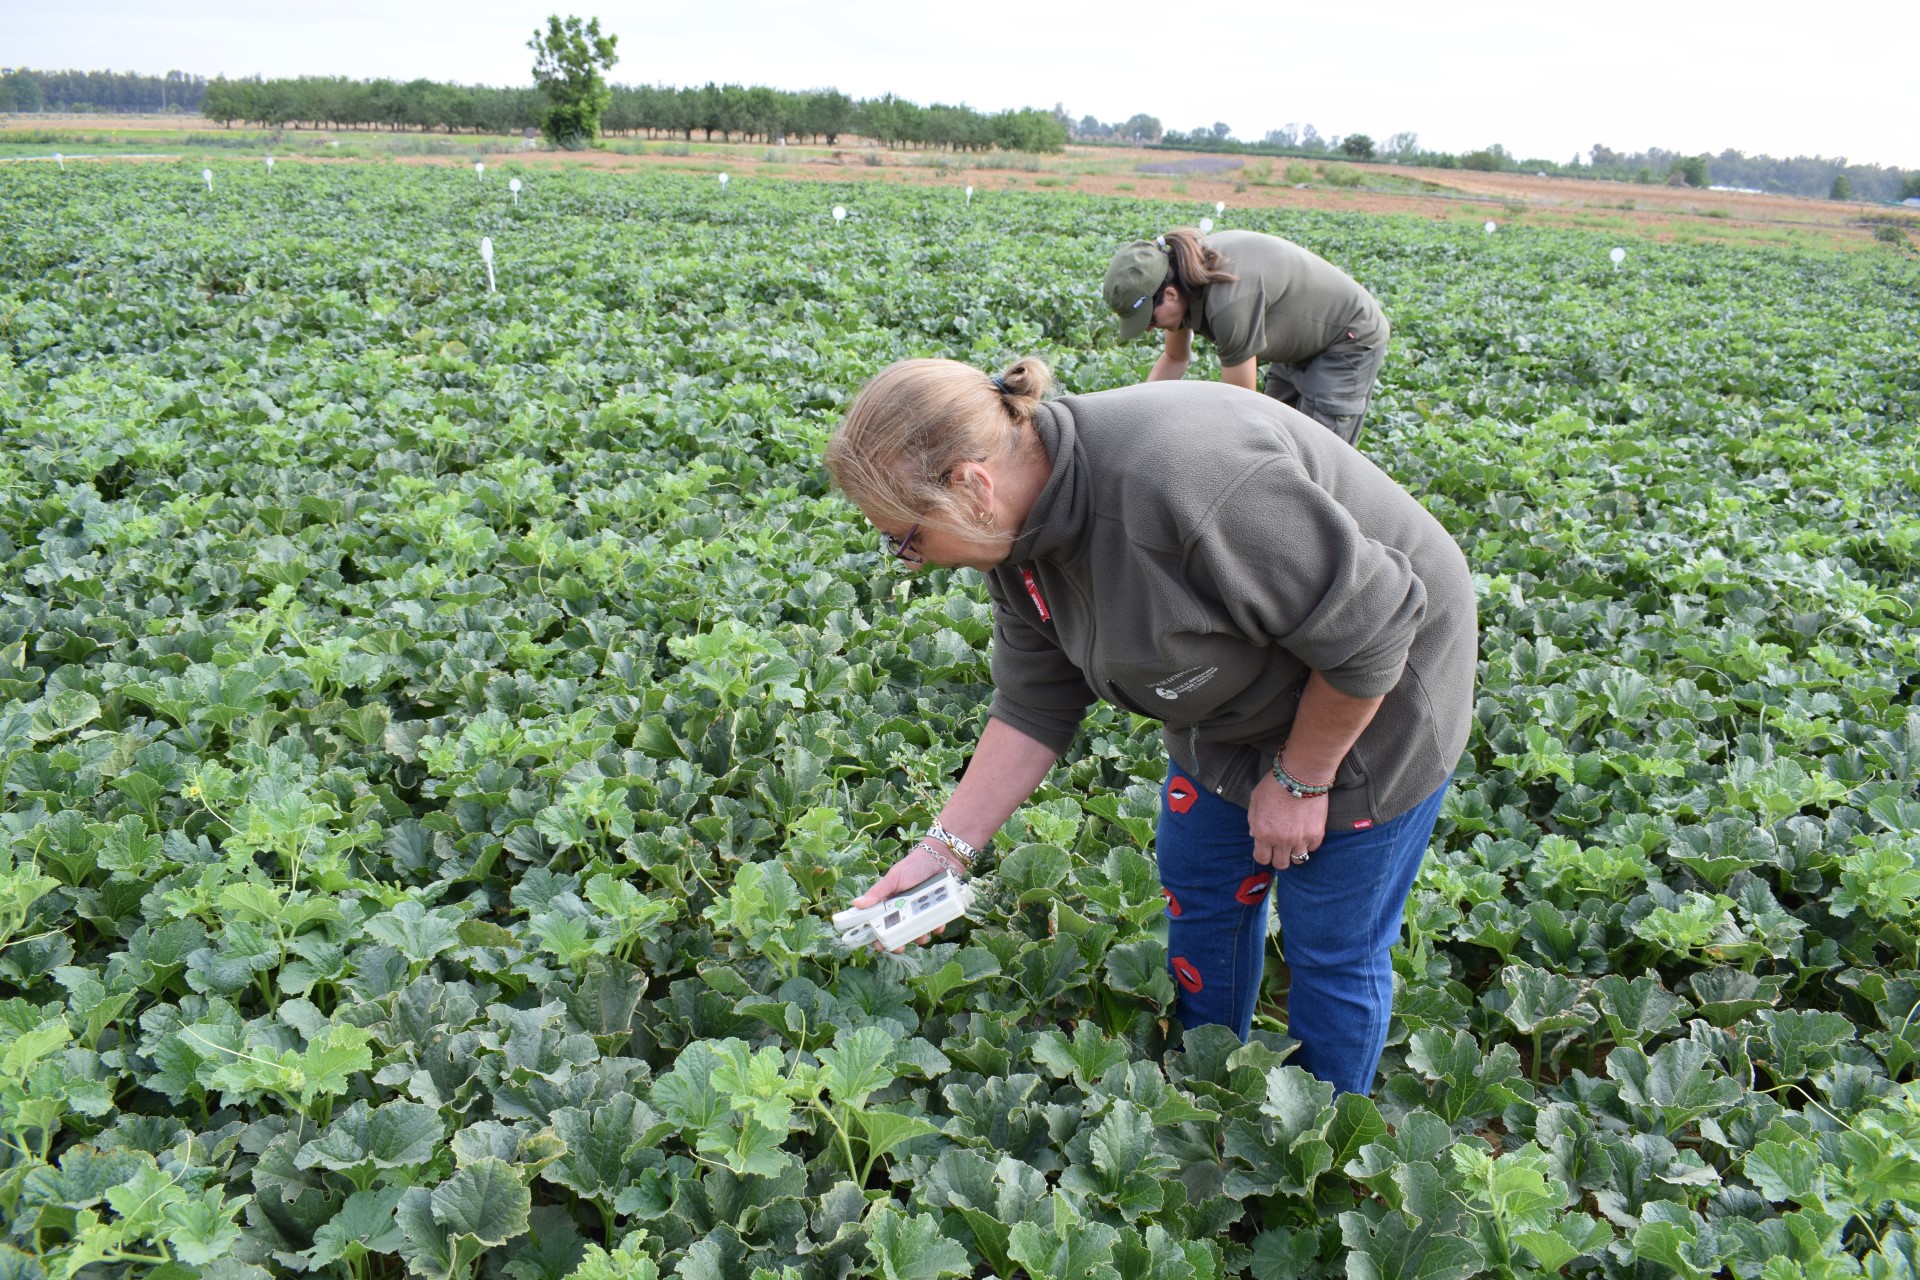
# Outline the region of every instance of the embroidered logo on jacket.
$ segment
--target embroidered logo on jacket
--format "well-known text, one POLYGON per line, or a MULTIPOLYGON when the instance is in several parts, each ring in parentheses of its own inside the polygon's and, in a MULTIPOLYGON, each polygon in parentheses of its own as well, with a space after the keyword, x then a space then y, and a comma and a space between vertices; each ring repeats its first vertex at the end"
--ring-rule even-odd
POLYGON ((1189 693, 1203 686, 1212 680, 1219 670, 1216 665, 1202 668, 1191 668, 1181 672, 1154 686, 1155 693, 1163 699, 1176 700, 1183 694, 1189 693))

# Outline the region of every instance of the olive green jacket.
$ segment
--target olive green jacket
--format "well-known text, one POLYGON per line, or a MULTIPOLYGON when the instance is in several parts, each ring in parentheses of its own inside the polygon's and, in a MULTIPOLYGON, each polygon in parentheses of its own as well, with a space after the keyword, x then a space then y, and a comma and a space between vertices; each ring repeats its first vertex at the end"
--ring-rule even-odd
POLYGON ((1344 694, 1385 699, 1339 770, 1329 812, 1329 831, 1381 823, 1413 807, 1450 776, 1468 741, 1477 656, 1475 597, 1464 556, 1438 522, 1383 471, 1320 425, 1271 399, 1215 383, 1157 382, 1041 403, 1034 425, 1053 467, 1008 560, 986 576, 996 615, 991 715, 1058 751, 1065 751, 1096 696, 1161 722, 1172 759, 1199 784, 1243 806, 1288 736, 1304 680, 1316 669, 1344 694))
POLYGON ((1188 326, 1215 345, 1222 365, 1235 365, 1250 359, 1292 365, 1304 364, 1337 343, 1354 343, 1368 347, 1383 347, 1390 337, 1386 316, 1370 292, 1340 269, 1301 246, 1280 237, 1248 231, 1222 231, 1206 237, 1205 245, 1219 252, 1236 280, 1203 287, 1189 309, 1188 326))

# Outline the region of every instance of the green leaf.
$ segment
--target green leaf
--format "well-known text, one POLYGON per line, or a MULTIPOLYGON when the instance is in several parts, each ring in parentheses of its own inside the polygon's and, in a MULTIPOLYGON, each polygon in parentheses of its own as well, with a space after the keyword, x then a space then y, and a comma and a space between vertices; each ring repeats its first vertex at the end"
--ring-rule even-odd
POLYGON ((1826 1199, 1826 1187, 1820 1171, 1820 1152, 1809 1139, 1795 1138, 1786 1142, 1758 1142, 1741 1163, 1761 1195, 1773 1201, 1787 1199, 1808 1205, 1817 1205, 1826 1199))
POLYGON ((1609 974, 1595 983, 1591 992, 1594 1003, 1605 1017, 1611 1034, 1617 1043, 1638 1046, 1678 1026, 1681 1012, 1686 1008, 1685 1001, 1662 988, 1656 975, 1648 974, 1630 981, 1621 975, 1609 974))
POLYGON ((423 1164, 431 1160, 445 1133, 436 1109, 414 1102, 397 1101, 370 1108, 364 1100, 355 1103, 333 1121, 318 1139, 301 1148, 296 1159, 297 1167, 344 1170, 365 1164, 377 1169, 391 1169, 423 1164))
POLYGON ((1014 1225, 1009 1234, 1008 1255, 1032 1276, 1045 1276, 1052 1280, 1119 1280, 1119 1274, 1111 1260, 1119 1232, 1105 1224, 1083 1220, 1062 1196, 1052 1197, 1054 1213, 1050 1227, 1028 1219, 1014 1225))
POLYGON ((1036 1038, 1032 1050, 1033 1060, 1057 1078, 1071 1078, 1082 1090, 1089 1090, 1111 1068, 1128 1060, 1128 1048, 1125 1042, 1107 1037, 1089 1021, 1082 1021, 1075 1027, 1071 1041, 1059 1031, 1048 1030, 1036 1038))
POLYGON ((1436 1233, 1431 1223, 1391 1210, 1375 1224, 1359 1212, 1349 1211, 1339 1215, 1342 1237, 1349 1250, 1344 1263, 1349 1280, 1462 1280, 1478 1272, 1485 1263, 1477 1244, 1464 1236, 1436 1233))
POLYGON ((490 1157, 470 1164, 432 1190, 430 1203, 433 1219, 451 1235, 468 1235, 483 1245, 497 1246, 527 1231, 531 1198, 512 1165, 490 1157))
POLYGON ((865 1110, 857 1113, 857 1124, 872 1157, 887 1157, 913 1139, 940 1132, 940 1128, 922 1117, 883 1110, 865 1110))
POLYGON ((894 1077, 889 1065, 893 1056, 894 1040, 878 1026, 868 1026, 837 1037, 833 1046, 821 1050, 818 1055, 824 1069, 823 1081, 832 1097, 842 1105, 856 1109, 863 1107, 870 1094, 889 1085, 894 1077))
POLYGON ((1607 1074, 1620 1082, 1620 1097, 1627 1102, 1645 1109, 1663 1126, 1663 1131, 1670 1136, 1703 1116, 1715 1114, 1737 1103, 1744 1093, 1740 1084, 1719 1071, 1712 1063, 1710 1048, 1697 1040, 1683 1040, 1666 1043, 1650 1059, 1632 1049, 1618 1049, 1607 1058, 1607 1074))
POLYGON ((233 1220, 252 1198, 246 1195, 227 1201, 218 1187, 212 1187, 167 1205, 165 1239, 175 1258, 190 1266, 201 1268, 228 1255, 243 1233, 233 1220))
POLYGON ((968 1275, 971 1269, 965 1249, 941 1234, 938 1219, 928 1215, 908 1215, 889 1208, 877 1207, 867 1222, 871 1234, 868 1248, 884 1280, 939 1280, 943 1277, 968 1275))
POLYGON ((587 1198, 614 1199, 648 1168, 660 1161, 654 1146, 670 1129, 651 1108, 624 1093, 590 1109, 569 1107, 554 1111, 550 1122, 555 1134, 565 1144, 565 1152, 541 1170, 541 1177, 587 1198))
POLYGON ((1613 1242, 1615 1236, 1606 1224, 1583 1214, 1569 1214, 1555 1221, 1550 1230, 1521 1230, 1513 1233, 1513 1242, 1531 1253, 1541 1269, 1549 1273, 1559 1273, 1576 1258, 1584 1256, 1597 1256, 1613 1242))
POLYGON ((1634 1251, 1641 1259, 1659 1264, 1683 1280, 1710 1280, 1720 1268, 1702 1247, 1697 1228, 1697 1218, 1681 1209, 1678 1214, 1669 1217, 1645 1220, 1635 1227, 1630 1238, 1634 1251))
POLYGON ((351 1264, 369 1253, 391 1253, 400 1250, 405 1237, 395 1217, 395 1211, 406 1189, 402 1187, 390 1187, 356 1192, 349 1196, 338 1212, 313 1233, 313 1247, 305 1256, 315 1268, 340 1261, 351 1264))
POLYGON ((368 920, 364 927, 369 936, 394 948, 414 963, 423 964, 443 953, 461 945, 458 930, 462 915, 455 909, 443 908, 431 912, 419 902, 408 900, 400 903, 391 910, 368 920))

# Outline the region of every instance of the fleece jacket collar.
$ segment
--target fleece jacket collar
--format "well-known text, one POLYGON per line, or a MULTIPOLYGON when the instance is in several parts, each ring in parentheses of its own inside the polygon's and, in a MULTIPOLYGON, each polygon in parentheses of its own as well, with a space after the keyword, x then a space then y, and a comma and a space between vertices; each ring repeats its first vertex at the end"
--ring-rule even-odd
POLYGON ((1092 512, 1091 484, 1070 412, 1060 402, 1042 402, 1035 407, 1032 425, 1053 467, 1010 551, 1008 561, 1017 565, 1043 558, 1063 562, 1074 559, 1085 540, 1092 512))

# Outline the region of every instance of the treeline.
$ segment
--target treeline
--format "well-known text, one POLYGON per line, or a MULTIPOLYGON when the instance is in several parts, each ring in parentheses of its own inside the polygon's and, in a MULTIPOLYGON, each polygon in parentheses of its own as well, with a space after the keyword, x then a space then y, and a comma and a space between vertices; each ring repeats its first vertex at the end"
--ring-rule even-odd
MULTIPOLYGON (((697 87, 613 86, 611 101, 601 117, 602 132, 617 135, 732 141, 814 141, 835 144, 842 135, 860 136, 888 146, 915 146, 959 150, 1058 151, 1067 142, 1067 130, 1050 113, 1026 108, 986 114, 965 106, 919 105, 891 95, 860 101, 832 89, 799 92, 712 83, 697 87)), ((208 84, 201 113, 220 124, 440 130, 450 133, 511 133, 537 127, 547 102, 539 90, 467 86, 431 81, 356 80, 343 77, 305 77, 289 79, 217 79, 208 84)))
POLYGON ((1620 152, 1598 144, 1589 151, 1587 165, 1567 169, 1580 175, 1640 182, 1671 181, 1672 173, 1698 170, 1705 180, 1693 185, 1716 185, 1820 198, 1834 195, 1837 183, 1859 201, 1890 202, 1920 194, 1920 171, 1848 162, 1845 158, 1749 156, 1730 148, 1717 155, 1686 156, 1653 148, 1637 153, 1620 152))
MULTIPOLYGON (((1681 153, 1657 148, 1625 153, 1599 144, 1565 162, 1536 157, 1517 157, 1499 144, 1460 153, 1423 149, 1413 132, 1396 133, 1379 144, 1365 134, 1323 136, 1311 125, 1290 124, 1253 143, 1234 137, 1225 123, 1188 131, 1166 131, 1156 139, 1161 147, 1179 150, 1277 156, 1334 156, 1354 160, 1384 160, 1408 166, 1592 178, 1642 184, 1706 187, 1720 186, 1815 198, 1841 198, 1872 202, 1892 202, 1920 195, 1920 170, 1850 163, 1843 158, 1750 156, 1730 149, 1714 155, 1681 153)), ((1100 137, 1076 126, 1073 136, 1092 141, 1100 137)))
POLYGON ((188 114, 199 114, 209 82, 203 77, 172 70, 161 76, 109 71, 42 71, 24 68, 0 68, 0 112, 57 112, 150 113, 176 111, 188 114))

